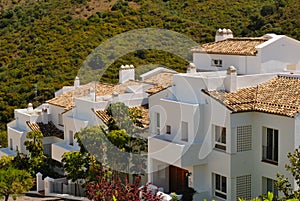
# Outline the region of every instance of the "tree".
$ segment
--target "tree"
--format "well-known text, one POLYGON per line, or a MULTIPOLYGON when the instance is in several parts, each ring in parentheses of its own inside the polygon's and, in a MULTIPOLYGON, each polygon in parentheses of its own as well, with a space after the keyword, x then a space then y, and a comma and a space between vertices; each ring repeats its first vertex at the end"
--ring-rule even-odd
POLYGON ((79 187, 79 180, 84 179, 88 176, 91 162, 95 160, 87 153, 85 152, 76 151, 72 151, 74 152, 67 152, 63 154, 62 159, 63 167, 67 174, 67 179, 69 179, 73 181, 73 182, 77 182, 77 192, 80 192, 79 187))
POLYGON ((14 157, 8 156, 2 156, 0 159, 0 169, 3 169, 8 167, 12 165, 12 160, 13 162, 14 157))
POLYGON ((26 136, 28 139, 28 140, 24 142, 24 144, 29 152, 29 161, 31 173, 34 175, 35 174, 39 171, 41 171, 44 164, 44 158, 45 160, 44 152, 43 143, 42 145, 43 134, 39 131, 29 131, 26 136))
MULTIPOLYGON (((284 195, 285 196, 281 199, 300 199, 300 189, 296 190, 293 189, 291 184, 287 177, 283 177, 285 176, 278 173, 277 176, 277 180, 275 183, 275 184, 278 188, 284 195)), ((286 164, 286 170, 290 172, 294 178, 295 181, 298 186, 300 186, 300 151, 299 149, 295 149, 293 153, 288 153, 289 164, 286 164)))
POLYGON ((0 131, 0 147, 7 147, 7 132, 5 131, 0 131))
POLYGON ((5 198, 5 201, 7 201, 10 195, 12 195, 14 199, 19 195, 29 190, 33 185, 34 181, 30 174, 30 173, 25 170, 19 170, 12 167, 8 167, 7 169, 0 169, 0 198, 1 196, 5 198))

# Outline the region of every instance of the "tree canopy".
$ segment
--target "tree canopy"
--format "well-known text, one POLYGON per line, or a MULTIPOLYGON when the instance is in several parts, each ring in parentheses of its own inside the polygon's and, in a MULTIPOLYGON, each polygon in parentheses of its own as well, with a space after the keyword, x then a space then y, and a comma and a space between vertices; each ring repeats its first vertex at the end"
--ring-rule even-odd
POLYGON ((2 195, 5 199, 5 201, 7 201, 10 195, 12 195, 14 199, 15 198, 21 194, 26 192, 31 189, 34 183, 33 179, 30 174, 30 173, 25 170, 19 170, 14 168, 10 166, 11 167, 0 169, 0 198, 2 195))

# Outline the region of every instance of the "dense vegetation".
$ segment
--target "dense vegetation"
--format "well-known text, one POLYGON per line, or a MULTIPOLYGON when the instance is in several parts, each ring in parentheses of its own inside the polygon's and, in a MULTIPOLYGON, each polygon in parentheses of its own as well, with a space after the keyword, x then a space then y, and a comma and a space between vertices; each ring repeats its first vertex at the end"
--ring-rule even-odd
MULTIPOLYGON (((5 130, 5 124, 13 118, 13 109, 24 107, 31 101, 35 106, 52 97, 55 91, 64 85, 71 85, 77 73, 85 58, 102 42, 111 37, 130 30, 149 27, 173 30, 186 35, 199 43, 213 41, 216 29, 220 27, 230 28, 236 36, 259 36, 268 32, 274 32, 278 34, 285 34, 300 40, 300 21, 298 17, 300 13, 300 4, 295 0, 209 0, 136 0, 132 1, 118 0, 38 0, 0 0, 0 7, 0 129, 5 130)), ((113 64, 102 78, 103 81, 115 82, 118 75, 117 68, 122 64, 132 64, 136 66, 141 66, 147 64, 162 64, 183 72, 187 62, 178 57, 161 51, 140 50, 124 56, 113 64)))

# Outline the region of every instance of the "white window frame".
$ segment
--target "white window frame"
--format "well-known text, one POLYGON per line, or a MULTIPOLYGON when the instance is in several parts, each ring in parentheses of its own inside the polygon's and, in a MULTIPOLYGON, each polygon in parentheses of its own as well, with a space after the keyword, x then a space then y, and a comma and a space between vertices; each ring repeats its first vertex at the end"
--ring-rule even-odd
POLYGON ((222 67, 223 66, 223 62, 222 59, 211 59, 211 66, 216 67, 222 67))
POLYGON ((262 160, 265 162, 269 162, 273 164, 278 164, 279 158, 279 130, 277 129, 266 127, 264 127, 263 130, 263 145, 262 150, 263 148, 262 155, 263 153, 262 160), (268 138, 268 134, 272 134, 271 139, 272 141, 270 142, 268 138), (268 151, 271 151, 271 156, 269 156, 268 151), (269 146, 270 144, 271 146, 271 147, 269 146))
POLYGON ((228 187, 227 181, 227 177, 214 173, 213 175, 214 191, 214 196, 222 199, 225 200, 227 199, 227 185, 228 187), (225 187, 222 185, 225 184, 225 187), (217 181, 218 179, 219 177, 219 181, 217 181))
POLYGON ((219 126, 215 125, 214 128, 215 145, 214 147, 218 150, 226 151, 226 141, 227 141, 226 139, 227 135, 226 131, 226 127, 219 126), (223 136, 224 135, 226 136, 223 136))
POLYGON ((262 193, 267 195, 268 192, 272 192, 276 198, 278 195, 278 191, 277 187, 276 187, 274 182, 276 181, 270 178, 264 177, 262 177, 262 187, 263 185, 262 193))

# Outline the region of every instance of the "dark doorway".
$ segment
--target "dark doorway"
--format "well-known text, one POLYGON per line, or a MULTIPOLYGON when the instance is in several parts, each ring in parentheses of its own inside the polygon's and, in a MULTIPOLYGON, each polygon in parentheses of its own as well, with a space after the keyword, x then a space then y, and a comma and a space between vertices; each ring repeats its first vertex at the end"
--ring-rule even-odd
POLYGON ((180 168, 173 166, 169 166, 169 188, 170 192, 175 192, 181 194, 185 192, 187 190, 188 186, 188 171, 181 168, 180 168))

